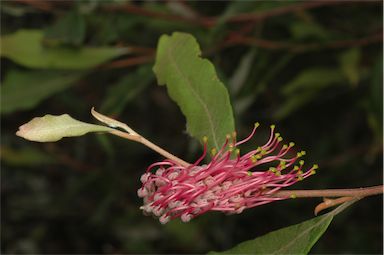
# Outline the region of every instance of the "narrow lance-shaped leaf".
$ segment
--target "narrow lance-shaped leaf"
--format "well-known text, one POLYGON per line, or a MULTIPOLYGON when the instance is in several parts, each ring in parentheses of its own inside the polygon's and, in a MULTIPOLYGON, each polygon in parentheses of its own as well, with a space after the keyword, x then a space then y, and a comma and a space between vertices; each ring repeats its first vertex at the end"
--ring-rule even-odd
POLYGON ((324 215, 305 221, 301 223, 277 230, 255 239, 243 242, 231 249, 224 252, 211 252, 208 254, 288 254, 307 254, 313 246, 326 230, 333 219, 333 217, 355 202, 356 200, 348 202, 341 205, 332 211, 324 215))
POLYGON ((28 140, 39 142, 52 142, 57 141, 65 137, 81 136, 87 133, 92 132, 108 132, 113 131, 113 129, 105 126, 91 124, 79 121, 73 118, 67 114, 57 116, 53 115, 46 115, 43 117, 37 117, 33 119, 29 122, 25 124, 20 127, 16 134, 17 135, 24 138, 28 140))
POLYGON ((2 36, 0 40, 1 50, 0 55, 8 58, 19 64, 32 68, 59 69, 78 70, 92 68, 108 60, 129 52, 128 48, 96 47, 83 47, 78 49, 66 47, 46 47, 42 44, 44 33, 40 30, 20 30, 12 34, 2 36))
POLYGON ((67 88, 75 83, 83 74, 82 72, 74 71, 69 72, 67 71, 46 71, 48 70, 40 71, 21 71, 11 70, 7 75, 2 86, 2 106, 0 110, 1 113, 11 113, 15 111, 29 109, 39 104, 43 100, 67 88))
POLYGON ((201 52, 198 44, 193 36, 183 33, 175 32, 171 36, 163 35, 159 40, 155 65, 153 69, 160 85, 167 85, 169 95, 180 107, 187 120, 187 131, 194 137, 200 140, 204 136, 208 136, 208 146, 211 148, 220 148, 224 142, 226 135, 234 131, 234 122, 232 109, 227 90, 221 81, 217 77, 213 64, 206 59, 200 57, 201 52))

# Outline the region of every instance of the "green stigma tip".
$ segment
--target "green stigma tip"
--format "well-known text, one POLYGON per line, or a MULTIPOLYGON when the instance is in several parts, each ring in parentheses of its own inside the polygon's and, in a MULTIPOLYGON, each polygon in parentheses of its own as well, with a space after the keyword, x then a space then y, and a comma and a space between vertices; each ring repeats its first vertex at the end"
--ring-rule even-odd
POLYGON ((282 147, 283 150, 284 148, 284 150, 288 148, 288 147, 285 143, 282 147))
POLYGON ((301 166, 304 165, 304 161, 302 160, 300 160, 299 163, 301 166))
POLYGON ((226 134, 226 138, 229 139, 231 138, 230 134, 226 134))
POLYGON ((294 166, 294 170, 299 170, 299 167, 298 166, 294 166))
POLYGON ((282 137, 278 137, 277 141, 280 142, 284 139, 282 137))
POLYGON ((296 144, 294 142, 290 142, 289 145, 291 147, 292 147, 296 144))
POLYGON ((252 172, 251 171, 247 171, 247 175, 250 176, 252 176, 252 172))
POLYGON ((216 155, 217 151, 216 148, 212 148, 211 151, 211 155, 214 155, 212 156, 216 155))
POLYGON ((318 169, 320 167, 316 164, 314 164, 312 168, 314 169, 318 169))
POLYGON ((290 198, 294 199, 297 198, 296 194, 292 194, 291 193, 290 198))
POLYGON ((257 121, 254 125, 256 128, 260 126, 260 123, 258 122, 257 121))
POLYGON ((311 172, 312 175, 317 173, 316 172, 315 170, 311 170, 311 172))
POLYGON ((203 139, 202 139, 204 143, 207 143, 208 141, 208 137, 207 136, 203 136, 203 139))
POLYGON ((306 151, 302 150, 304 151, 301 151, 301 153, 302 155, 306 155, 306 151))
POLYGON ((301 177, 300 175, 298 178, 299 181, 302 181, 303 179, 302 175, 301 177))
POLYGON ((236 149, 235 152, 237 155, 240 155, 240 149, 236 149))
POLYGON ((301 157, 302 156, 301 152, 298 152, 297 155, 297 157, 301 157))
POLYGON ((275 129, 275 125, 270 125, 271 130, 272 129, 275 129))
POLYGON ((271 167, 270 166, 269 171, 274 172, 276 172, 277 169, 275 167, 271 167))
POLYGON ((275 133, 275 137, 280 137, 280 133, 275 133))

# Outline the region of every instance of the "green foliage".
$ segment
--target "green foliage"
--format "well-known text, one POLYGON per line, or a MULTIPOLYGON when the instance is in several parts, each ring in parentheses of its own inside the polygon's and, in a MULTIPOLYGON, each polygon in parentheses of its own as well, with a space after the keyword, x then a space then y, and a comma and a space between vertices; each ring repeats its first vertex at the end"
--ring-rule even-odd
POLYGON ((0 110, 2 114, 11 113, 15 111, 29 109, 35 107, 43 100, 71 86, 81 77, 82 73, 78 72, 54 71, 20 71, 12 70, 7 75, 2 86, 2 106, 0 110))
POLYGON ((343 82, 344 78, 339 71, 331 68, 315 68, 309 69, 304 70, 295 77, 292 81, 285 85, 282 91, 283 95, 291 96, 297 93, 307 90, 318 90, 335 84, 339 84, 343 82))
POLYGON ((357 48, 352 48, 347 50, 340 55, 339 60, 341 68, 342 71, 349 81, 353 86, 357 86, 357 85, 359 81, 360 72, 361 73, 359 64, 361 57, 361 53, 359 49, 357 48))
POLYGON ((167 85, 169 95, 180 107, 187 120, 187 131, 194 137, 200 140, 204 136, 208 136, 208 144, 209 148, 215 148, 219 149, 224 143, 226 135, 234 132, 234 124, 233 115, 228 93, 225 87, 217 77, 214 66, 207 60, 200 57, 201 52, 195 39, 191 35, 176 32, 169 36, 165 35, 160 38, 157 50, 156 62, 154 68, 159 85, 167 85))
POLYGON ((103 126, 91 124, 79 121, 74 119, 67 114, 64 114, 59 116, 50 115, 46 115, 43 117, 37 117, 33 119, 29 122, 21 126, 16 134, 17 135, 24 138, 32 141, 43 142, 54 142, 66 137, 81 136, 87 133, 92 132, 109 132, 114 129, 103 126))
POLYGON ((336 215, 354 202, 349 202, 342 205, 330 212, 324 215, 316 217, 298 224, 294 225, 271 232, 263 236, 239 244, 233 248, 224 252, 212 252, 208 254, 308 254, 312 247, 327 229, 334 217, 336 215))
POLYGON ((367 115, 368 122, 376 136, 380 141, 383 136, 383 97, 382 99, 383 91, 383 60, 382 56, 379 56, 372 71, 372 77, 370 83, 370 89, 367 101, 365 106, 367 111, 368 117, 367 115))
POLYGON ((18 149, 3 146, 1 149, 1 159, 8 164, 13 166, 36 167, 51 164, 55 162, 55 159, 52 158, 52 156, 41 150, 33 146, 25 147, 18 149))
POLYGON ((81 46, 85 38, 86 34, 86 24, 84 18, 78 11, 74 10, 65 14, 65 16, 61 18, 54 24, 46 29, 44 38, 43 42, 47 45, 53 46, 58 45, 77 46, 81 46))
POLYGON ((293 37, 296 39, 315 39, 324 40, 329 39, 330 36, 328 32, 322 27, 318 24, 313 22, 294 22, 290 27, 291 32, 293 37))
POLYGON ((154 80, 154 76, 152 72, 152 65, 143 65, 134 72, 129 73, 120 79, 117 83, 110 86, 105 97, 101 106, 101 112, 108 114, 115 115, 119 115, 124 109, 129 101, 135 98, 141 92, 154 80))
POLYGON ((121 55, 128 53, 128 48, 94 47, 83 47, 78 49, 59 47, 45 47, 42 43, 44 33, 40 30, 19 30, 13 34, 2 36, 0 41, 1 47, 1 56, 9 58, 19 64, 32 68, 59 69, 70 69, 75 70, 92 68, 106 61, 121 55))
POLYGON ((285 103, 281 105, 274 115, 275 119, 283 119, 285 118, 314 99, 315 99, 319 90, 335 85, 343 84, 345 78, 343 74, 339 70, 330 68, 312 68, 304 70, 297 75, 292 81, 286 84, 282 90, 283 95, 285 95, 286 99, 285 103))

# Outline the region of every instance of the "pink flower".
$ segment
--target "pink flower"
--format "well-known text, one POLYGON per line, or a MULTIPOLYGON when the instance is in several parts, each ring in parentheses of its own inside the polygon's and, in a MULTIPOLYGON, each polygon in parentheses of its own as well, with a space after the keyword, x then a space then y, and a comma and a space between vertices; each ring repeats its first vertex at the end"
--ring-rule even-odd
POLYGON ((254 129, 248 137, 238 142, 236 140, 236 134, 227 137, 225 143, 219 151, 212 150, 213 157, 208 164, 200 165, 207 153, 207 138, 204 139, 204 153, 194 164, 184 167, 170 160, 166 160, 152 164, 148 168, 146 173, 141 176, 142 187, 138 191, 138 196, 143 198, 145 204, 139 208, 146 214, 151 214, 159 217, 160 222, 164 224, 173 219, 180 217, 183 222, 187 222, 199 215, 209 211, 220 211, 232 214, 241 212, 245 209, 276 201, 290 198, 273 196, 274 193, 282 188, 289 186, 315 173, 316 165, 306 171, 302 170, 304 162, 301 160, 295 165, 298 158, 306 154, 303 150, 292 156, 291 149, 295 144, 281 145, 282 138, 279 133, 274 133, 275 127, 271 126, 270 137, 266 144, 241 156, 238 146, 250 140, 260 124, 256 123, 254 129))

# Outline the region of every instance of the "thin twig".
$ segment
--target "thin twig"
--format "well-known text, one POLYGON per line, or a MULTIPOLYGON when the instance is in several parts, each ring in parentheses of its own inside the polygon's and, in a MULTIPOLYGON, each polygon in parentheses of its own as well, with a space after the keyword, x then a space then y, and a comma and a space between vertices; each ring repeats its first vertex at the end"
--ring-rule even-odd
POLYGON ((335 189, 313 190, 280 190, 273 194, 274 197, 290 197, 294 198, 325 197, 343 197, 347 196, 352 197, 364 197, 373 195, 382 194, 383 192, 383 184, 378 186, 368 187, 363 188, 341 189, 335 189))
POLYGON ((273 17, 295 12, 300 11, 326 6, 340 4, 345 4, 345 1, 338 1, 332 0, 334 1, 312 1, 302 2, 295 4, 273 8, 273 9, 260 12, 250 13, 246 13, 238 14, 228 18, 228 22, 235 22, 258 21, 273 17))
POLYGON ((133 141, 138 142, 144 145, 165 157, 184 167, 188 167, 190 164, 172 154, 153 143, 148 140, 136 132, 126 124, 119 121, 111 118, 95 111, 93 106, 90 113, 98 120, 104 123, 113 128, 120 128, 126 131, 125 132, 115 129, 109 133, 133 141))
POLYGON ((190 164, 183 160, 170 153, 153 143, 148 140, 140 135, 132 135, 128 133, 120 131, 121 130, 115 130, 110 132, 111 134, 133 141, 138 142, 144 145, 163 156, 167 158, 184 167, 188 167, 190 164))
POLYGON ((285 42, 281 42, 273 41, 265 39, 249 37, 241 35, 235 35, 221 45, 221 49, 229 47, 236 45, 242 45, 255 46, 266 49, 275 50, 287 49, 293 52, 302 52, 326 48, 333 48, 331 49, 339 48, 355 46, 364 46, 369 44, 382 42, 383 38, 383 34, 380 32, 363 38, 343 40, 331 41, 323 43, 315 43, 301 44, 285 42))
POLYGON ((102 6, 105 11, 121 11, 141 16, 145 16, 160 19, 187 23, 204 27, 209 28, 213 27, 219 22, 234 23, 254 21, 258 21, 299 11, 313 9, 325 6, 340 4, 348 4, 379 3, 374 1, 363 1, 349 2, 332 0, 334 1, 304 1, 299 3, 286 6, 277 7, 270 10, 256 12, 236 14, 228 18, 223 21, 220 17, 204 17, 192 18, 156 11, 150 10, 146 8, 131 4, 119 5, 110 4, 102 6))
POLYGON ((175 15, 163 12, 155 11, 135 5, 129 4, 121 5, 109 4, 103 6, 103 9, 107 11, 121 11, 140 16, 144 16, 154 18, 166 20, 171 21, 182 22, 191 24, 198 25, 205 27, 212 27, 213 23, 210 18, 207 18, 199 17, 199 19, 190 18, 177 15, 175 15))
POLYGON ((53 8, 52 3, 47 1, 28 0, 14 0, 14 2, 19 2, 19 3, 28 5, 32 7, 41 11, 51 12, 53 8))
POLYGON ((318 215, 319 212, 331 207, 350 201, 354 200, 358 200, 360 198, 352 197, 341 197, 334 199, 324 198, 323 202, 316 206, 314 210, 314 214, 317 215, 318 215))

